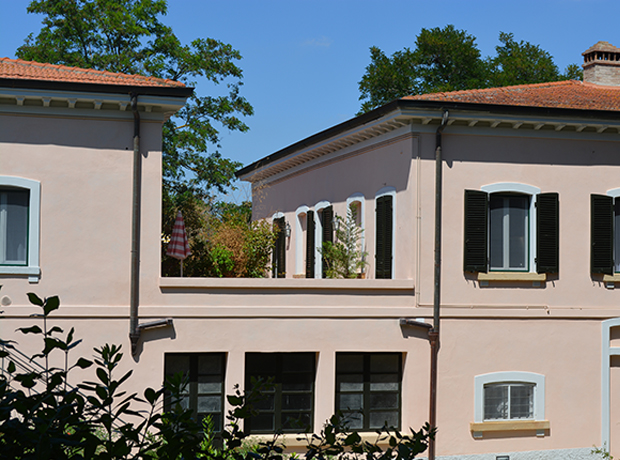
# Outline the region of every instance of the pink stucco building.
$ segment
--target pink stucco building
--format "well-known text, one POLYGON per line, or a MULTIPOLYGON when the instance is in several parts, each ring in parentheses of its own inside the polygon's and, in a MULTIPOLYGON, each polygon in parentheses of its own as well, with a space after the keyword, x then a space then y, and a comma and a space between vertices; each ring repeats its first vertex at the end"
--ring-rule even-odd
POLYGON ((136 353, 124 363, 137 374, 133 386, 159 385, 167 371, 188 370, 191 382, 188 404, 199 414, 211 413, 221 420, 225 394, 257 374, 276 377, 276 390, 260 416, 249 423, 252 433, 263 434, 282 428, 289 448, 299 446, 290 417, 299 418, 315 432, 337 408, 348 414, 352 427, 367 433, 386 422, 401 429, 418 428, 428 419, 430 368, 429 328, 434 324, 435 303, 441 307, 437 383, 437 456, 479 459, 587 459, 593 446, 605 445, 620 456, 620 303, 614 288, 620 281, 620 203, 620 50, 602 41, 584 53, 584 80, 406 97, 293 144, 238 171, 239 178, 252 183, 255 219, 272 219, 285 230, 276 247, 271 279, 164 278, 160 277, 161 123, 183 104, 189 90, 170 82, 152 80, 139 87, 135 76, 85 83, 82 75, 64 75, 60 84, 49 75, 10 76, 6 68, 37 65, 0 60, 0 245, 0 301, 6 314, 0 325, 3 338, 30 320, 26 292, 60 296, 63 305, 56 316, 60 325, 74 325, 85 341, 81 352, 105 342, 122 343, 130 356, 129 331, 137 341, 136 353), (368 263, 361 279, 322 279, 321 243, 334 237, 333 214, 344 216, 348 206, 356 207, 368 263), (134 112, 139 113, 141 176, 139 270, 131 260, 134 112), (31 217, 7 232, 1 225, 16 220, 1 207, 10 201, 31 217), (441 228, 439 265, 435 258, 436 221, 441 228), (441 153, 441 195, 436 194, 438 149, 441 153), (137 94, 137 111, 132 112, 130 94, 137 94), (155 321, 160 327, 139 327, 155 321))

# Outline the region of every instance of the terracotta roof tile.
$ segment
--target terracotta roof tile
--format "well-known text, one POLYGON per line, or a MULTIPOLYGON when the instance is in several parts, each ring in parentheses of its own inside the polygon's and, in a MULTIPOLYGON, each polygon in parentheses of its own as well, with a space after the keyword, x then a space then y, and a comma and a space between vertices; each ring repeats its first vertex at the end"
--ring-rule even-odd
POLYGON ((82 83, 147 87, 165 87, 169 88, 180 87, 186 87, 183 83, 171 80, 103 71, 36 62, 17 59, 0 58, 0 79, 15 79, 49 81, 72 83, 82 83))
POLYGON ((620 87, 612 86, 605 86, 572 80, 563 81, 493 88, 427 94, 403 97, 403 100, 415 100, 497 105, 535 107, 548 108, 560 108, 590 110, 620 111, 620 87))

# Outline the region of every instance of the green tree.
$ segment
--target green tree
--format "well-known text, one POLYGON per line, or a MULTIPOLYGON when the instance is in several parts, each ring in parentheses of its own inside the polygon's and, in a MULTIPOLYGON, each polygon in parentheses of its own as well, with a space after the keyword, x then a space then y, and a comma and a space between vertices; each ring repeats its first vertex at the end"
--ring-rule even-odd
POLYGON ((360 114, 390 102, 395 99, 409 95, 533 83, 571 79, 582 79, 581 69, 575 64, 570 64, 562 75, 551 55, 538 46, 525 41, 516 41, 513 34, 500 32, 499 37, 500 44, 496 48, 496 56, 483 58, 475 42, 475 37, 462 30, 458 30, 452 24, 443 28, 422 29, 416 40, 414 49, 405 48, 389 57, 377 47, 370 47, 371 61, 359 83, 361 107, 360 114))
POLYGON ((180 81, 191 87, 207 82, 216 86, 224 83, 228 86, 223 95, 205 96, 194 94, 176 116, 165 123, 163 131, 163 163, 164 197, 174 203, 177 195, 181 195, 180 201, 187 202, 189 198, 204 199, 214 191, 222 192, 229 186, 240 163, 223 158, 219 151, 220 129, 224 128, 236 131, 247 131, 248 127, 240 117, 253 115, 253 108, 240 94, 242 71, 235 63, 242 55, 230 45, 210 38, 199 38, 183 45, 170 28, 158 19, 167 13, 167 0, 33 0, 28 7, 27 12, 45 15, 38 35, 30 34, 16 54, 21 59, 125 73, 136 74, 180 81))

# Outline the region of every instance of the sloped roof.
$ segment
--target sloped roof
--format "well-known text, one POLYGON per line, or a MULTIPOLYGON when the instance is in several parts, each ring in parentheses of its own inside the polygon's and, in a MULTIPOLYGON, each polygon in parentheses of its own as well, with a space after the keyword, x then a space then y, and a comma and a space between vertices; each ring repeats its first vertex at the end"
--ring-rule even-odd
POLYGON ((36 62, 17 59, 0 58, 0 78, 7 79, 15 79, 49 81, 72 83, 82 83, 147 87, 186 87, 183 83, 171 80, 103 71, 36 62))
POLYGON ((563 81, 493 88, 427 94, 403 97, 402 100, 447 102, 495 105, 588 110, 620 111, 620 87, 612 86, 605 86, 572 80, 563 81))

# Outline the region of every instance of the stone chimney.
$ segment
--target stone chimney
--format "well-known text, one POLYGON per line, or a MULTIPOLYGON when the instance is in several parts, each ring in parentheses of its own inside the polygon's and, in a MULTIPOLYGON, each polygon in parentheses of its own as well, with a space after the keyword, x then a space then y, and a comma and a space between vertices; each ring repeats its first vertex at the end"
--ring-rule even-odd
POLYGON ((620 86, 620 49, 605 41, 600 41, 581 54, 584 56, 583 70, 584 81, 598 85, 615 86, 620 86))

